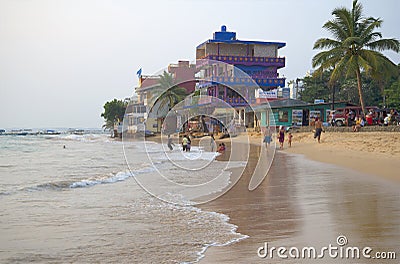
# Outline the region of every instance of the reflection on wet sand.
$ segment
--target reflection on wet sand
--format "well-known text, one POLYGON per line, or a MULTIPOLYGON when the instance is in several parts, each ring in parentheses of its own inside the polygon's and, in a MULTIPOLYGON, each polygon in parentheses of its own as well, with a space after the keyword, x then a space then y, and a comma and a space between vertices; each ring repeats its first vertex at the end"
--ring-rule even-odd
MULTIPOLYGON (((280 263, 284 261, 276 257, 272 259, 262 259, 257 256, 257 249, 267 242, 270 246, 281 247, 304 247, 313 246, 318 250, 324 246, 332 245, 337 247, 336 238, 340 235, 345 235, 348 241, 347 246, 362 248, 368 246, 375 251, 398 251, 400 244, 400 196, 398 191, 399 187, 369 176, 331 165, 308 160, 298 155, 289 155, 278 151, 274 162, 265 181, 256 190, 249 192, 247 188, 252 169, 257 161, 257 147, 252 145, 251 156, 245 173, 236 185, 223 197, 202 206, 207 209, 228 214, 231 218, 230 222, 238 226, 238 231, 251 237, 240 242, 226 247, 210 248, 200 263, 280 263)), ((322 259, 286 259, 284 263, 396 263, 396 260, 379 261, 372 259, 334 259, 327 256, 322 259)))

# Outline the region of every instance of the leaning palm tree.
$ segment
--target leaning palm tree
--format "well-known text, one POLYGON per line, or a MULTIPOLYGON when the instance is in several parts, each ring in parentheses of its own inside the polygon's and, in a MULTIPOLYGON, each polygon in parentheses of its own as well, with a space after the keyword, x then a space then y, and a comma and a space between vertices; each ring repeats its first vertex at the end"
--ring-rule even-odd
POLYGON ((333 35, 334 39, 326 38, 322 38, 317 40, 314 45, 314 49, 322 49, 325 50, 315 55, 312 60, 313 67, 320 67, 315 71, 318 74, 328 69, 332 70, 329 83, 331 85, 340 78, 346 77, 356 76, 360 103, 363 111, 365 114, 365 107, 362 86, 361 73, 372 70, 376 71, 384 65, 392 67, 396 65, 380 52, 388 49, 399 53, 400 48, 400 44, 398 40, 393 38, 383 40, 381 32, 374 31, 382 26, 383 20, 379 18, 367 17, 363 17, 363 7, 357 0, 353 0, 352 10, 343 7, 334 9, 332 15, 335 17, 322 26, 333 35))
POLYGON ((156 92, 159 96, 158 95, 159 104, 159 108, 157 109, 162 109, 166 106, 168 106, 169 110, 173 108, 173 106, 182 101, 187 95, 187 90, 184 88, 177 86, 171 74, 170 74, 165 71, 164 71, 162 75, 159 75, 160 78, 159 83, 160 85, 156 92))

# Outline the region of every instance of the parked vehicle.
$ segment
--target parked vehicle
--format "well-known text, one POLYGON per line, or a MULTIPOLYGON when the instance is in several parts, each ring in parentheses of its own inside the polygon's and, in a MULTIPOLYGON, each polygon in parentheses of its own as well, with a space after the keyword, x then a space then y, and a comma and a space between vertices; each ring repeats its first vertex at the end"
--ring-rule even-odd
MULTIPOLYGON (((331 124, 337 126, 351 125, 350 123, 349 125, 349 120, 354 120, 355 117, 363 116, 362 108, 361 107, 353 106, 349 106, 351 107, 339 108, 331 112, 330 121, 331 124)), ((378 110, 378 107, 374 106, 369 106, 371 107, 366 107, 367 110, 374 110, 374 111, 378 110)))

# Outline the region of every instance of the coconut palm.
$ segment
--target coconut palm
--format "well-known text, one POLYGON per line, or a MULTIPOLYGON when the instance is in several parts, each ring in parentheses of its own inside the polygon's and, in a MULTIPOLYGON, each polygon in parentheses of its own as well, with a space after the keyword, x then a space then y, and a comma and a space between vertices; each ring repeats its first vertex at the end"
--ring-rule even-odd
POLYGON ((323 25, 323 28, 330 32, 334 38, 322 38, 317 40, 314 45, 314 49, 320 49, 325 50, 313 56, 312 63, 313 67, 319 67, 316 71, 317 74, 330 68, 332 71, 329 81, 331 85, 340 78, 346 77, 356 76, 360 103, 363 111, 365 114, 365 109, 362 86, 361 73, 369 71, 376 71, 381 67, 396 66, 388 58, 380 52, 388 49, 399 53, 400 48, 400 44, 398 40, 393 38, 383 40, 381 32, 374 31, 382 26, 383 20, 379 18, 368 17, 364 17, 362 5, 356 0, 354 0, 352 10, 343 7, 334 9, 332 13, 334 18, 323 25))
POLYGON ((158 109, 162 109, 168 106, 169 110, 175 105, 183 100, 187 95, 187 90, 184 88, 177 86, 172 76, 172 75, 165 71, 164 70, 163 74, 159 75, 160 78, 159 83, 160 85, 156 92, 159 95, 157 99, 159 101, 159 105, 158 109))

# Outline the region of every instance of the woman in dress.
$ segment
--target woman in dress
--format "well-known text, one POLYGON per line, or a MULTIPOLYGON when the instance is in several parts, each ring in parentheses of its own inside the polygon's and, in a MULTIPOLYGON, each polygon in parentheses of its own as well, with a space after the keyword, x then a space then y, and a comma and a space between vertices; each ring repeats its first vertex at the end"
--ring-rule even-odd
POLYGON ((283 147, 285 136, 285 131, 283 126, 280 126, 278 135, 278 139, 280 144, 280 149, 283 149, 283 147))

